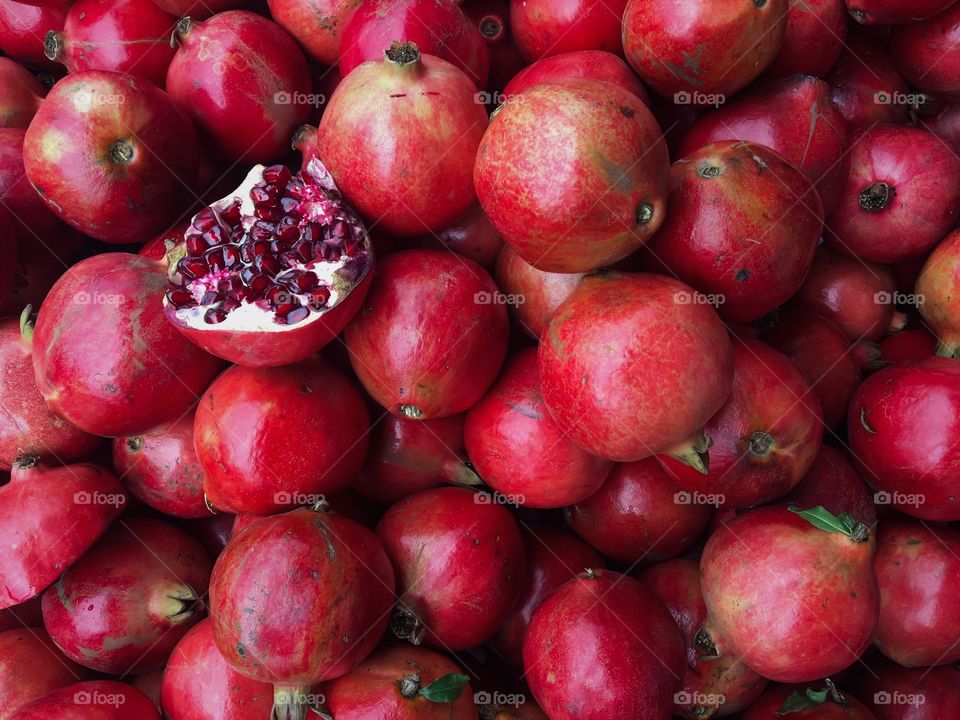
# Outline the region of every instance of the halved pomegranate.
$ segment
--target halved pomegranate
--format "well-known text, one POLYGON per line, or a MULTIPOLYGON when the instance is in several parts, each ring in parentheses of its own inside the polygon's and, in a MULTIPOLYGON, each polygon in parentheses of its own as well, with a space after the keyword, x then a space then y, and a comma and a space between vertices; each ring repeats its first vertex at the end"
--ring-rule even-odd
POLYGON ((254 167, 237 190, 197 214, 185 234, 185 243, 167 256, 170 264, 170 286, 163 301, 168 320, 189 339, 212 354, 247 367, 270 367, 298 362, 319 350, 336 336, 359 309, 372 278, 373 252, 368 232, 354 211, 344 204, 329 172, 315 157, 297 174, 280 165, 254 167))

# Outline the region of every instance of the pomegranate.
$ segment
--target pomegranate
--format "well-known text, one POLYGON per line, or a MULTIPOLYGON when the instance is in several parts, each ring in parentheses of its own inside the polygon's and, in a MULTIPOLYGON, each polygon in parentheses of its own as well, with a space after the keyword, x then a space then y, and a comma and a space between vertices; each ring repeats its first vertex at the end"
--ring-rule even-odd
POLYGON ((522 101, 508 102, 497 112, 481 143, 473 173, 479 200, 495 228, 522 258, 542 271, 571 273, 592 270, 621 260, 642 245, 665 220, 668 171, 667 151, 655 121, 644 103, 635 95, 611 83, 586 79, 570 79, 537 85, 522 93, 522 101))
POLYGON ((13 720, 46 720, 59 717, 68 717, 72 720, 129 720, 133 718, 140 720, 160 720, 160 716, 153 702, 141 691, 129 685, 111 680, 98 680, 75 683, 53 691, 22 707, 15 716, 13 720))
POLYGON ((12 469, 10 482, 0 488, 0 536, 5 550, 0 556, 0 608, 9 608, 39 595, 90 548, 126 506, 126 496, 119 482, 108 472, 94 465, 68 465, 61 468, 48 468, 38 464, 32 457, 17 461, 12 469))
POLYGON ((762 334, 762 340, 784 354, 800 371, 809 386, 808 397, 800 398, 804 404, 818 404, 822 411, 825 428, 837 428, 846 419, 849 402, 861 379, 860 365, 851 350, 851 344, 845 333, 834 323, 812 312, 799 308, 793 308, 781 313, 776 326, 762 334))
POLYGON ((204 501, 204 476, 194 448, 194 412, 189 412, 170 426, 150 433, 113 439, 113 464, 131 494, 147 505, 167 515, 184 518, 202 518, 211 514, 204 501))
POLYGON ((623 462, 637 460, 658 453, 668 453, 698 435, 709 418, 721 408, 731 390, 733 371, 733 354, 729 338, 715 311, 707 305, 688 301, 696 295, 691 288, 671 278, 656 275, 607 273, 586 276, 553 316, 539 349, 539 373, 543 398, 561 429, 587 450, 599 456, 623 462))
POLYGON ((411 250, 389 255, 380 263, 376 280, 362 310, 346 329, 344 337, 354 371, 372 399, 395 415, 416 419, 431 419, 457 414, 476 404, 492 383, 506 355, 508 319, 501 295, 487 272, 471 261, 443 251, 411 250))
POLYGON ((138 518, 122 521, 111 529, 43 595, 44 625, 56 644, 69 658, 82 665, 104 673, 117 674, 151 671, 163 667, 175 644, 199 618, 201 598, 206 594, 212 563, 202 546, 182 530, 159 520, 138 518))
POLYGON ((948 144, 955 152, 960 150, 960 103, 946 106, 934 116, 918 118, 919 125, 936 134, 948 144))
POLYGON ((471 178, 472 164, 488 121, 484 105, 475 101, 475 87, 468 77, 452 64, 436 56, 421 55, 415 43, 395 43, 387 49, 382 60, 365 64, 344 77, 335 91, 320 122, 317 143, 318 156, 326 164, 345 197, 362 214, 393 234, 414 235, 440 230, 460 219, 474 203, 475 194, 471 178))
POLYGON ((388 717, 392 720, 476 720, 477 714, 468 678, 457 664, 429 649, 407 646, 385 648, 376 652, 350 672, 324 685, 325 705, 330 716, 342 720, 367 720, 374 717, 388 717))
POLYGON ((277 368, 252 369, 234 365, 217 378, 200 400, 194 425, 194 442, 207 497, 214 508, 233 513, 271 514, 294 506, 318 503, 324 494, 344 489, 363 466, 368 444, 369 416, 362 396, 349 379, 319 358, 312 358, 293 365, 277 368), (290 423, 295 421, 297 431, 292 433, 290 423))
POLYGON ((157 6, 167 13, 179 18, 188 16, 195 19, 205 19, 217 13, 245 6, 250 4, 249 0, 153 0, 157 6))
POLYGON ((267 0, 271 17, 295 39, 311 59, 328 66, 336 66, 340 58, 341 42, 350 18, 356 9, 361 4, 360 0, 267 0))
POLYGON ((785 716, 799 720, 877 720, 865 705, 855 698, 838 690, 829 678, 822 682, 807 687, 782 685, 771 687, 742 716, 742 720, 777 720, 785 716))
POLYGON ((955 230, 946 236, 927 259, 917 281, 915 293, 919 302, 919 310, 927 326, 936 334, 938 342, 937 352, 948 357, 960 357, 960 310, 955 289, 960 281, 960 231, 955 230))
POLYGON ((482 481, 469 463, 464 444, 464 415, 459 415, 419 421, 387 414, 371 427, 370 447, 365 464, 351 486, 364 496, 380 503, 391 504, 415 492, 448 483, 467 485, 477 485, 482 481))
POLYGON ((494 90, 504 89, 507 84, 526 64, 519 52, 514 41, 510 19, 510 0, 471 0, 462 10, 477 28, 487 47, 490 61, 490 68, 487 88, 494 90))
POLYGON ((166 78, 166 87, 171 96, 191 117, 203 133, 227 159, 250 163, 265 162, 284 154, 295 128, 305 121, 310 111, 311 80, 307 63, 300 50, 284 29, 264 18, 245 10, 228 10, 200 23, 186 16, 177 23, 176 39, 180 46, 170 63, 166 78))
POLYGON ((177 21, 176 17, 163 11, 151 0, 77 0, 70 4, 63 31, 49 30, 44 39, 44 52, 49 60, 64 64, 71 74, 87 70, 109 70, 141 76, 162 88, 166 80, 167 69, 176 51, 168 41, 177 21))
POLYGON ((67 3, 39 6, 8 0, 0 0, 0 50, 11 58, 26 65, 46 70, 54 70, 59 67, 44 56, 43 37, 50 30, 63 30, 68 9, 67 3))
POLYGON ((220 370, 221 363, 186 340, 167 323, 157 300, 167 281, 160 265, 141 257, 124 253, 109 253, 93 256, 71 267, 55 284, 41 307, 34 332, 33 362, 38 388, 53 412, 82 430, 100 435, 121 437, 142 433, 182 416, 220 370))
POLYGON ((843 116, 851 129, 870 127, 878 123, 897 122, 906 122, 909 107, 906 101, 909 90, 908 84, 899 71, 887 51, 885 43, 860 35, 852 34, 845 39, 845 49, 825 79, 831 84, 831 101, 843 116))
POLYGON ((891 366, 872 375, 860 386, 851 403, 848 424, 849 439, 853 454, 860 463, 866 480, 880 491, 884 501, 909 515, 926 520, 945 521, 960 519, 960 498, 957 494, 955 480, 960 469, 960 450, 953 441, 960 412, 960 366, 952 359, 934 357, 920 362, 891 366))
POLYGON ((527 576, 513 608, 493 638, 494 648, 512 663, 518 665, 522 664, 522 646, 531 617, 543 601, 558 588, 586 568, 604 568, 604 562, 596 551, 568 531, 548 526, 524 527, 522 532, 527 558, 527 576))
MULTIPOLYGON (((899 26, 891 31, 890 52, 899 69, 911 84, 943 101, 950 102, 960 101, 960 82, 957 78, 960 67, 960 54, 957 50, 957 44, 960 39, 960 9, 953 0, 929 0, 926 5, 937 5, 937 14, 922 12, 933 16, 928 19, 899 26), (952 6, 941 12, 946 6, 952 6)), ((910 14, 919 17, 923 8, 908 7, 910 14)))
POLYGON ((43 100, 46 90, 31 73, 17 63, 7 58, 0 58, 0 87, 2 94, 0 101, 0 128, 26 128, 29 124, 43 100))
POLYGON ((954 4, 957 0, 846 0, 847 7, 851 15, 857 22, 867 25, 909 23, 933 16, 954 4))
POLYGON ((394 593, 394 573, 381 545, 371 531, 348 519, 318 507, 300 509, 254 522, 232 538, 215 565, 210 590, 210 608, 215 642, 227 663, 247 678, 274 684, 274 712, 278 718, 305 719, 316 698, 309 695, 310 685, 343 675, 363 660, 378 642, 386 626, 394 593))
POLYGON ((526 678, 534 696, 551 720, 661 720, 671 714, 674 694, 680 687, 684 664, 683 640, 667 609, 660 600, 637 580, 609 571, 589 569, 550 595, 534 614, 525 638, 523 650, 526 678))
POLYGON ((859 695, 865 699, 878 720, 939 720, 950 716, 960 704, 960 670, 954 664, 929 668, 908 669, 882 659, 870 661, 870 671, 860 673, 856 689, 859 695))
POLYGON ((188 520, 181 522, 182 526, 205 547, 212 557, 217 557, 226 545, 235 526, 239 521, 238 516, 230 514, 207 515, 209 516, 200 519, 188 520))
POLYGON ((764 691, 767 681, 731 655, 712 658, 700 658, 696 646, 696 636, 707 615, 700 584, 700 569, 694 560, 679 558, 647 567, 639 577, 664 603, 683 634, 685 640, 687 661, 683 674, 681 689, 674 697, 674 714, 689 720, 707 717, 723 717, 745 709, 764 691))
POLYGON ((578 535, 605 556, 625 564, 658 562, 682 553, 692 545, 706 526, 711 516, 711 509, 707 499, 684 492, 653 457, 635 462, 617 464, 599 491, 565 510, 567 523, 578 535))
POLYGON ((479 474, 491 488, 525 506, 540 508, 555 508, 583 501, 597 491, 612 468, 613 463, 588 453, 565 435, 548 412, 543 400, 538 377, 536 348, 529 348, 518 353, 507 362, 497 381, 482 399, 468 411, 464 428, 464 440, 467 452, 479 474))
POLYGON ((484 88, 488 82, 490 57, 486 42, 477 28, 454 0, 371 0, 359 4, 345 24, 340 45, 339 63, 341 74, 346 76, 363 63, 372 60, 381 61, 393 41, 415 44, 421 53, 449 62, 464 72, 476 88, 484 88))
MULTIPOLYGON (((765 72, 772 77, 787 77, 800 74, 822 77, 828 72, 838 59, 843 49, 848 27, 847 14, 844 0, 788 0, 786 23, 781 49, 765 72)), ((783 120, 791 119, 784 116, 783 120)))
POLYGON ((846 513, 858 519, 871 528, 876 524, 876 510, 872 495, 846 453, 827 445, 823 445, 810 469, 797 486, 786 496, 779 500, 777 504, 805 507, 813 507, 820 505, 836 515, 846 513))
POLYGON ((390 508, 379 523, 377 533, 398 575, 399 602, 392 619, 392 629, 399 638, 455 651, 478 645, 492 636, 507 617, 518 595, 525 572, 525 550, 517 524, 508 510, 497 503, 497 497, 462 488, 443 487, 425 490, 405 498, 390 508))
POLYGON ((590 79, 610 82, 635 95, 645 104, 649 104, 647 92, 635 74, 622 58, 610 52, 602 50, 579 50, 549 56, 537 61, 518 72, 504 88, 503 96, 509 102, 537 84, 562 82, 566 79, 590 79))
POLYGON ((509 245, 505 245, 498 256, 494 275, 497 283, 506 296, 515 298, 516 302, 508 305, 512 317, 524 332, 535 339, 539 339, 557 308, 569 297, 583 277, 583 273, 550 273, 536 269, 517 254, 509 245))
POLYGON ((45 462, 71 463, 88 458, 101 444, 100 438, 80 430, 51 412, 37 388, 34 377, 32 356, 33 328, 30 317, 31 307, 26 307, 19 319, 11 318, 0 321, 0 368, 4 369, 0 377, 0 395, 3 399, 0 405, 0 469, 9 470, 17 459, 24 457, 36 457, 45 462))
POLYGON ((808 682, 836 672, 854 663, 869 644, 878 613, 878 590, 872 570, 874 539, 865 525, 848 515, 835 516, 820 507, 809 509, 769 507, 749 512, 719 527, 708 541, 701 557, 702 588, 710 619, 698 637, 698 644, 711 652, 732 653, 765 678, 781 682, 808 682))
MULTIPOLYGON (((769 83, 746 93, 727 104, 702 116, 686 134, 678 152, 685 157, 701 147, 724 140, 739 140, 767 146, 806 174, 816 186, 825 212, 832 210, 838 202, 844 179, 842 159, 846 150, 847 125, 842 115, 829 102, 830 85, 813 77, 800 76, 769 83)), ((807 214, 812 214, 815 202, 805 198, 801 201, 808 209, 807 214)), ((797 214, 806 208, 801 207, 792 210, 797 214)))
POLYGON ((85 678, 88 674, 85 669, 66 658, 53 643, 44 629, 27 627, 0 632, 0 720, 11 720, 19 708, 33 700, 59 688, 85 678), (28 667, 30 672, 23 672, 28 667))
POLYGON ((214 641, 212 621, 205 619, 186 633, 173 650, 164 672, 160 693, 160 702, 164 715, 171 720, 265 720, 270 717, 275 702, 271 684, 250 679, 233 669, 218 651, 214 641))
POLYGON ((713 104, 740 90, 760 75, 780 52, 787 24, 788 0, 758 0, 751 2, 736 0, 715 0, 709 4, 691 0, 631 0, 627 4, 623 19, 623 47, 628 61, 643 80, 662 96, 673 96, 676 103, 713 104))
POLYGON ((499 253, 505 244, 478 203, 475 203, 465 216, 443 230, 414 238, 399 238, 397 244, 399 249, 415 248, 444 249, 452 251, 469 258, 488 271, 493 271, 499 253))
POLYGON ((563 0, 559 2, 544 0, 510 0, 510 19, 514 41, 522 57, 531 63, 545 57, 576 51, 597 50, 620 54, 624 51, 621 41, 621 20, 627 0, 563 0))
POLYGON ((883 339, 879 344, 881 354, 880 359, 881 365, 919 361, 927 358, 935 354, 938 343, 938 339, 924 328, 914 328, 900 331, 883 339))

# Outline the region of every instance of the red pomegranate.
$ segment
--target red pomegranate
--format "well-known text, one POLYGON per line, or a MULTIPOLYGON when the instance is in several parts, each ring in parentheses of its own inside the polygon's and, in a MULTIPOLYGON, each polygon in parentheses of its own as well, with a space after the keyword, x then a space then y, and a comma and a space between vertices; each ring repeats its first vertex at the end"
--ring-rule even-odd
POLYGON ((364 496, 380 503, 391 504, 415 492, 444 484, 476 485, 482 481, 467 460, 464 442, 464 415, 457 415, 429 420, 413 420, 388 414, 376 422, 370 430, 370 447, 365 464, 351 486, 364 496))
POLYGON ((199 150, 193 126, 167 95, 146 80, 102 69, 72 73, 53 87, 25 133, 23 159, 28 178, 54 212, 84 234, 111 243, 140 243, 161 229, 175 215, 186 208, 190 188, 196 177, 199 150))
POLYGON ((336 66, 339 60, 342 42, 350 19, 354 12, 361 4, 360 0, 268 0, 267 4, 269 8, 271 17, 295 39, 311 59, 328 66, 336 66))
POLYGON ((700 585, 700 571, 697 562, 684 558, 678 558, 647 567, 638 577, 664 603, 683 634, 685 640, 687 661, 683 674, 681 689, 674 697, 674 714, 686 720, 698 720, 705 717, 723 717, 746 709, 763 691, 768 682, 732 655, 709 658, 700 657, 696 645, 696 636, 708 616, 700 585))
POLYGON ((384 53, 394 41, 415 44, 422 54, 433 56, 453 64, 465 73, 476 88, 484 88, 488 81, 490 65, 489 51, 483 36, 454 0, 370 0, 359 4, 343 28, 340 45, 339 62, 341 74, 345 77, 365 61, 383 61, 384 53))
POLYGON ((960 150, 960 102, 946 106, 935 115, 926 117, 918 118, 919 125, 934 133, 944 140, 955 151, 960 150))
POLYGON ((75 683, 51 692, 21 708, 15 716, 15 720, 47 720, 65 717, 75 720, 161 720, 155 704, 141 691, 129 685, 111 680, 97 680, 75 683))
POLYGON ((374 717, 389 718, 393 720, 476 720, 477 713, 468 677, 456 663, 434 651, 407 645, 388 647, 378 650, 352 671, 324 685, 323 694, 327 711, 338 720, 367 720, 374 717))
POLYGON ((475 202, 466 215, 443 230, 413 238, 397 238, 397 249, 423 248, 428 249, 443 249, 452 251, 469 258, 488 271, 493 271, 499 253, 504 246, 504 242, 479 204, 475 202))
POLYGON ((431 419, 457 414, 474 405, 491 385, 502 364, 507 349, 508 319, 502 297, 489 275, 473 262, 444 251, 410 250, 387 256, 379 265, 375 281, 361 311, 345 331, 344 338, 355 373, 374 400, 395 415, 416 419, 431 419))
POLYGON ((205 19, 217 13, 245 6, 250 4, 249 0, 153 0, 157 6, 167 13, 179 18, 190 16, 189 17, 200 20, 205 19))
POLYGON ((539 270, 527 262, 508 245, 505 245, 498 256, 494 276, 497 284, 507 297, 513 297, 516 301, 508 306, 512 317, 524 332, 535 339, 539 339, 556 310, 572 293, 583 277, 584 273, 552 273, 539 270))
POLYGON ((548 56, 583 50, 599 50, 621 55, 623 51, 621 40, 621 20, 627 0, 563 0, 559 1, 537 0, 510 0, 510 19, 514 41, 522 57, 531 63, 548 56))
POLYGON ((799 507, 809 507, 822 506, 832 513, 838 515, 846 513, 859 520, 871 528, 876 524, 876 508, 873 501, 873 495, 868 488, 845 452, 828 445, 823 445, 810 469, 797 486, 786 496, 778 500, 779 505, 795 505, 799 507))
POLYGON ((523 652, 527 680, 534 696, 551 720, 610 720, 616 718, 639 720, 662 720, 670 715, 675 691, 679 689, 684 667, 684 652, 681 634, 663 603, 637 580, 609 571, 588 569, 549 596, 534 614, 525 638, 523 652))
POLYGON ((567 273, 589 271, 621 260, 642 245, 664 223, 669 160, 658 126, 644 103, 635 95, 611 83, 584 79, 568 79, 534 86, 514 102, 507 102, 495 115, 481 143, 473 172, 479 201, 497 230, 522 258, 540 270, 567 273))
POLYGON ((785 716, 799 720, 876 720, 876 718, 863 703, 846 693, 841 693, 830 679, 806 687, 800 686, 780 685, 769 688, 742 716, 742 720, 777 720, 785 716))
POLYGON ((3 399, 0 409, 0 469, 9 470, 17 459, 24 457, 35 457, 45 462, 70 463, 86 459, 94 453, 101 443, 100 438, 82 431, 56 415, 50 410, 37 388, 33 370, 32 350, 33 344, 33 327, 30 316, 31 308, 27 307, 18 319, 9 318, 0 322, 0 368, 4 369, 0 377, 0 395, 3 399))
POLYGON ((521 665, 523 641, 533 614, 543 601, 558 588, 573 578, 585 568, 604 568, 604 562, 595 550, 568 531, 548 526, 522 527, 527 560, 526 578, 513 608, 504 621, 492 641, 498 652, 514 665, 521 665))
MULTIPOLYGON (((822 77, 828 72, 838 59, 843 49, 848 27, 847 12, 844 0, 788 0, 786 23, 781 49, 767 69, 766 74, 773 77, 787 77, 798 74, 822 77)), ((791 119, 784 116, 783 120, 791 119)))
POLYGON ((85 669, 65 657, 51 640, 43 628, 22 627, 0 633, 0 703, 2 707, 0 718, 11 720, 19 708, 49 692, 86 678, 88 674, 85 669))
POLYGON ((284 29, 263 17, 244 10, 228 10, 200 23, 186 16, 177 24, 176 37, 179 47, 170 64, 166 78, 166 87, 171 96, 191 117, 203 133, 227 159, 250 163, 265 162, 283 155, 296 128, 306 120, 310 112, 311 81, 307 63, 300 50, 284 29))
POLYGON ((880 363, 885 364, 896 364, 923 360, 935 354, 938 344, 937 338, 924 328, 914 328, 900 331, 883 339, 879 344, 880 350, 880 363))
MULTIPOLYGON (((50 262, 47 249, 40 246, 18 251, 12 288, 8 297, 0 306, 0 316, 15 316, 28 306, 32 308, 39 307, 48 292, 63 271, 63 266, 59 267, 50 262)), ((72 233, 72 229, 66 228, 72 233)))
POLYGON ((915 294, 919 303, 918 308, 926 324, 936 335, 938 342, 938 353, 952 358, 960 355, 960 300, 955 290, 960 284, 960 231, 953 231, 943 239, 926 261, 917 280, 915 294))
POLYGON ((937 14, 954 4, 957 0, 846 0, 847 7, 854 20, 865 25, 893 24, 914 22, 937 14))
POLYGON ((632 0, 627 3, 623 18, 623 48, 630 64, 645 82, 662 96, 674 96, 675 102, 690 104, 714 104, 743 88, 760 75, 779 53, 787 24, 788 0, 756 0, 752 2, 737 0, 715 0, 708 4, 691 0, 632 0))
POLYGON ((845 40, 845 49, 825 79, 831 84, 831 101, 843 116, 851 129, 871 127, 877 123, 896 122, 906 122, 909 108, 907 101, 909 86, 890 57, 885 44, 868 37, 852 34, 845 40))
POLYGON ((544 404, 538 377, 536 348, 528 348, 518 353, 507 362, 497 381, 480 401, 468 411, 464 428, 464 440, 468 455, 480 476, 491 488, 525 506, 539 508, 556 508, 583 501, 595 493, 613 467, 613 463, 586 452, 563 433, 544 404))
POLYGON ((17 279, 19 244, 15 229, 14 223, 9 212, 4 208, 0 207, 0 262, 2 266, 0 270, 0 305, 7 303, 14 292, 17 279))
POLYGON ((509 102, 535 85, 542 83, 554 83, 569 79, 586 79, 601 80, 613 83, 637 96, 644 104, 649 104, 647 92, 636 75, 620 56, 604 50, 580 50, 552 55, 543 58, 524 68, 513 77, 503 90, 503 97, 509 102))
MULTIPOLYGON (((701 116, 685 136, 679 150, 681 156, 689 155, 701 147, 724 140, 739 140, 767 146, 806 174, 817 187, 825 212, 832 210, 839 201, 844 179, 842 159, 846 150, 847 125, 842 115, 829 101, 830 86, 822 80, 804 75, 769 83, 747 92, 717 109, 701 116)), ((802 203, 812 209, 815 203, 805 199, 802 203)))
POLYGON ((44 39, 44 51, 49 60, 62 63, 71 74, 87 70, 107 70, 135 74, 163 88, 166 81, 167 69, 176 51, 168 41, 177 23, 177 17, 163 11, 151 0, 77 0, 70 4, 63 31, 49 30, 44 39))
POLYGON ((362 65, 343 79, 331 97, 320 123, 317 141, 318 156, 326 164, 345 197, 360 213, 393 234, 412 235, 438 231, 462 218, 476 198, 471 178, 472 164, 487 123, 485 106, 474 99, 475 88, 469 77, 448 61, 429 55, 421 55, 415 43, 397 43, 380 47, 384 59, 362 65))
POLYGON ((700 646, 739 656, 749 667, 766 678, 781 682, 808 682, 839 671, 855 662, 869 644, 878 613, 878 590, 872 570, 874 539, 867 527, 848 515, 834 516, 820 507, 808 510, 768 507, 752 511, 718 527, 707 543, 700 561, 703 593, 710 619, 698 639, 700 646))
POLYGON ((931 11, 936 4, 938 14, 924 12, 925 8, 906 7, 914 18, 929 14, 933 16, 925 20, 903 24, 891 30, 890 52, 899 69, 911 84, 943 101, 950 102, 960 101, 960 82, 957 78, 960 71, 960 53, 957 48, 960 37, 960 9, 953 0, 927 0, 931 11))
POLYGON ((481 644, 496 632, 508 615, 516 600, 525 574, 526 562, 523 542, 514 517, 492 496, 463 488, 442 487, 425 490, 405 498, 390 508, 378 524, 377 533, 397 573, 399 602, 392 620, 393 633, 402 639, 455 651, 481 644))
POLYGON ((881 658, 874 658, 869 662, 870 672, 859 672, 856 687, 859 696, 864 698, 878 720, 940 720, 951 716, 960 704, 960 670, 954 665, 908 669, 881 658))
POLYGON ((848 422, 849 441, 854 455, 861 465, 866 480, 879 490, 884 502, 911 516, 926 520, 945 521, 960 519, 960 501, 955 488, 955 479, 960 471, 960 450, 952 441, 960 415, 960 365, 952 359, 934 357, 918 362, 891 366, 872 375, 860 386, 851 403, 848 422))
POLYGON ((83 430, 100 435, 121 437, 143 433, 182 416, 194 403, 220 369, 221 362, 193 345, 167 323, 157 300, 167 283, 161 265, 127 252, 95 255, 71 267, 55 284, 40 309, 35 328, 33 361, 37 386, 53 412, 83 430))
POLYGON ((307 718, 307 707, 313 705, 310 685, 345 674, 367 656, 383 634, 394 597, 394 573, 380 543, 371 531, 347 518, 315 508, 301 508, 288 513, 258 520, 233 537, 216 563, 210 585, 210 607, 215 643, 226 661, 245 677, 275 685, 274 713, 279 717, 307 718))
POLYGON ((207 497, 213 506, 225 512, 266 515, 300 505, 314 504, 347 486, 363 465, 368 443, 369 418, 365 402, 355 385, 345 376, 319 358, 312 358, 293 365, 276 368, 254 369, 232 366, 213 382, 199 402, 194 427, 194 442, 207 497), (290 423, 296 423, 299 432, 290 433, 290 423))
POLYGON ((43 38, 49 30, 59 31, 63 29, 68 9, 68 3, 39 6, 8 0, 0 0, 0 50, 11 58, 28 66, 46 70, 56 70, 59 66, 47 59, 44 53, 43 38))
POLYGON ((490 69, 487 88, 500 91, 526 64, 514 43, 510 15, 510 0, 472 0, 463 7, 463 11, 477 28, 487 47, 490 61, 490 69))
POLYGON ((552 318, 539 349, 539 372, 543 398, 562 430, 589 451, 599 456, 623 462, 637 460, 658 453, 668 453, 701 431, 709 418, 720 409, 732 389, 733 353, 727 333, 711 306, 689 301, 696 293, 688 286, 674 279, 655 275, 610 273, 587 275, 552 318))
POLYGON ((199 620, 202 598, 206 594, 212 563, 202 546, 182 530, 159 520, 138 518, 122 521, 112 528, 43 595, 44 625, 59 648, 72 660, 103 673, 122 674, 151 671, 163 667, 172 649, 189 628, 199 620))
POLYGON ((26 128, 29 124, 43 100, 46 90, 33 75, 19 64, 8 58, 0 58, 0 115, 0 128, 26 128))

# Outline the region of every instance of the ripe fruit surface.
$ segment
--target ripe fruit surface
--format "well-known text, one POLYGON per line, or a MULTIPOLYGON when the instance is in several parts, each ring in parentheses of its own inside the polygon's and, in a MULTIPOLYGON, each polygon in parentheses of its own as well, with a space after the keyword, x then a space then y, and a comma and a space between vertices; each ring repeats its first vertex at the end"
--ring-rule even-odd
POLYGON ((498 256, 494 276, 499 287, 508 296, 514 296, 516 303, 508 305, 514 319, 526 334, 536 339, 543 333, 555 311, 570 295, 583 277, 583 273, 550 273, 537 269, 518 255, 509 245, 505 245, 498 256))
POLYGON ((602 1, 598 0, 510 0, 510 19, 514 41, 522 57, 531 62, 547 57, 569 52, 597 50, 621 55, 623 51, 621 40, 621 20, 627 1, 623 0, 602 1))
POLYGON ((342 40, 350 18, 361 4, 360 0, 267 0, 271 17, 295 39, 311 59, 328 66, 336 66, 339 60, 342 40))
POLYGON ((26 128, 42 101, 46 91, 32 74, 16 62, 8 58, 0 58, 0 87, 3 91, 0 100, 0 128, 26 128))
POLYGON ((43 628, 22 627, 0 633, 0 720, 11 720, 19 708, 47 693, 86 677, 88 671, 65 657, 53 643, 43 628), (23 672, 28 667, 30 672, 23 672))
POLYGON ((917 280, 915 291, 918 299, 923 298, 919 305, 919 310, 926 324, 936 335, 939 343, 938 354, 955 357, 960 350, 960 298, 956 289, 960 283, 960 231, 953 231, 941 241, 927 259, 917 280))
POLYGON ((844 0, 788 0, 787 20, 782 45, 779 52, 765 72, 770 77, 787 77, 798 74, 821 77, 827 73, 836 62, 843 49, 848 27, 848 17, 844 0))
POLYGON ((133 718, 140 720, 161 720, 155 705, 142 691, 129 685, 111 680, 97 680, 76 683, 51 692, 21 708, 15 716, 15 720, 49 720, 53 718, 68 717, 72 720, 129 720, 133 718))
POLYGON ((603 50, 580 50, 551 55, 535 62, 514 75, 502 92, 507 101, 513 100, 536 84, 560 82, 566 79, 590 79, 607 81, 616 84, 639 98, 648 105, 648 94, 637 76, 618 54, 603 50))

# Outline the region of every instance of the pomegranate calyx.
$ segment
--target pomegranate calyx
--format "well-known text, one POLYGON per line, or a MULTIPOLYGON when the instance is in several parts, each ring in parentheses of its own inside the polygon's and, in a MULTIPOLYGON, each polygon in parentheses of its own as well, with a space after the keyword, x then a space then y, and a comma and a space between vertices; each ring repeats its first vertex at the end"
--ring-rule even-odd
POLYGON ((414 405, 400 405, 398 408, 398 412, 403 416, 412 419, 420 419, 423 415, 423 411, 418 407, 414 405))
POLYGON ((479 30, 481 34, 488 43, 500 43, 506 36, 506 32, 505 25, 502 18, 498 15, 494 14, 487 14, 482 17, 478 24, 479 30))
POLYGON ((453 460, 445 464, 444 473, 445 477, 453 484, 472 487, 481 485, 484 482, 470 462, 465 459, 453 460))
POLYGON ((896 194, 896 189, 888 184, 883 182, 878 182, 870 185, 862 190, 859 196, 859 204, 862 209, 868 212, 879 212, 886 208, 891 200, 896 194))
POLYGON ((65 44, 62 34, 54 30, 49 30, 44 39, 44 53, 47 58, 52 61, 59 61, 60 56, 63 51, 65 44))
POLYGON ((270 720, 305 720, 316 717, 332 720, 329 715, 322 711, 318 704, 317 696, 311 693, 309 686, 297 686, 275 685, 274 694, 274 705, 270 720))
POLYGON ((751 434, 748 443, 748 449, 751 455, 760 458, 766 457, 771 451, 774 445, 774 439, 772 435, 764 431, 758 431, 751 434))
POLYGON ((108 153, 110 161, 116 165, 125 165, 130 163, 134 158, 135 153, 133 145, 128 140, 120 139, 111 144, 108 153))
POLYGON ((384 51, 384 56, 386 61, 400 68, 409 67, 417 67, 421 66, 419 46, 413 42, 407 42, 393 41, 390 47, 384 51))
POLYGON ((421 690, 421 680, 418 674, 413 674, 403 678, 400 683, 400 692, 403 697, 407 699, 413 699, 419 695, 421 690))
POLYGON ((164 592, 157 600, 154 610, 159 617, 164 617, 173 624, 182 624, 195 616, 200 603, 198 594, 190 585, 180 584, 164 592))
POLYGON ((707 660, 716 659, 720 657, 720 653, 716 644, 706 627, 701 627, 694 636, 694 646, 700 659, 707 660))
POLYGON ((828 533, 842 533, 855 542, 865 542, 869 537, 869 528, 863 523, 856 520, 846 512, 834 515, 820 505, 805 510, 791 504, 787 510, 798 515, 815 527, 828 533))
POLYGON ((170 43, 170 48, 175 48, 180 41, 189 33, 193 24, 192 17, 186 16, 178 20, 171 34, 170 43))
POLYGON ((700 430, 680 444, 663 453, 689 466, 698 472, 705 475, 709 473, 709 449, 712 444, 712 439, 700 430))
POLYGON ((425 636, 426 628, 424 624, 410 608, 400 603, 395 609, 391 618, 390 623, 391 630, 398 639, 409 641, 411 644, 419 646, 422 642, 425 636))
POLYGON ((956 359, 960 359, 960 344, 941 339, 938 343, 936 349, 936 355, 938 356, 956 359))

